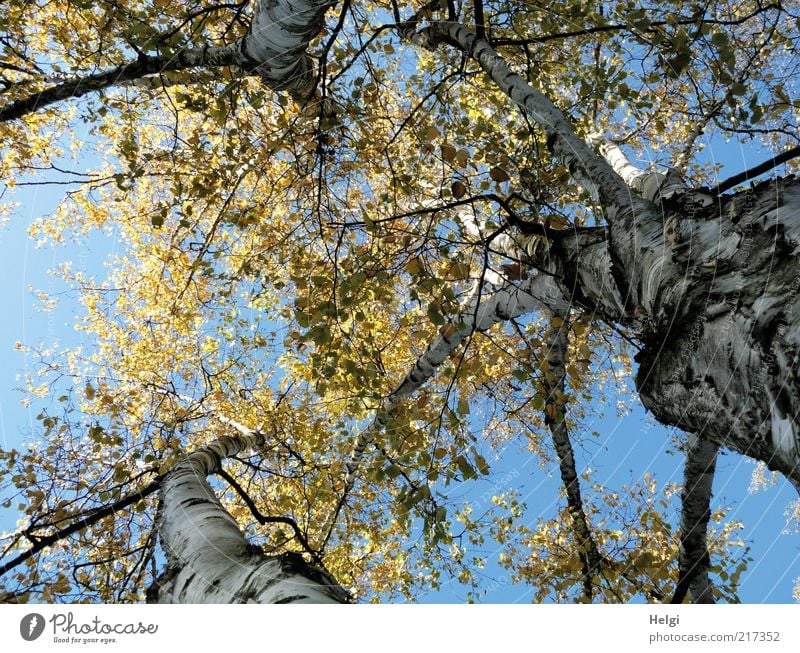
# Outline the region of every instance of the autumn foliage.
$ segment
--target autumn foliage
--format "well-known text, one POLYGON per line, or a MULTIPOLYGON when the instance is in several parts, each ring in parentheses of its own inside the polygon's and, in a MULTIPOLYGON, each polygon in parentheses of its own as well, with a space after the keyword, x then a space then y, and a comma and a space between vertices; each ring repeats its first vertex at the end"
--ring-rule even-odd
MULTIPOLYGON (((226 509, 253 543, 268 553, 296 552, 322 565, 361 601, 413 599, 452 580, 475 600, 490 586, 481 569, 496 551, 493 573, 530 586, 535 601, 668 601, 677 582, 680 535, 675 516, 680 487, 661 482, 646 469, 626 486, 608 487, 580 460, 571 462, 583 497, 580 511, 555 487, 541 515, 521 495, 530 476, 564 460, 552 439, 558 430, 577 447, 596 438, 584 425, 599 411, 633 400, 630 379, 637 342, 578 303, 559 315, 537 310, 469 335, 414 395, 395 403, 355 468, 348 467, 359 434, 434 340, 454 334, 469 303, 536 273, 497 245, 504 236, 517 240, 605 224, 595 200, 549 152, 542 132, 472 60, 446 42, 432 50, 415 44, 410 34, 439 19, 474 24, 473 4, 379 2, 336 4, 308 48, 316 67, 314 92, 295 94, 271 90, 257 70, 241 65, 199 65, 121 78, 0 122, 2 211, 13 219, 14 184, 70 182, 55 212, 37 219, 29 234, 38 243, 77 249, 100 234, 117 244, 103 265, 64 265, 56 272, 78 297, 81 347, 31 342, 20 344, 38 363, 26 383, 26 399, 40 416, 30 446, 0 452, 0 488, 7 510, 19 509, 18 529, 0 539, 0 565, 20 559, 0 577, 0 591, 7 601, 141 601, 165 560, 155 528, 161 479, 188 453, 242 427, 265 434, 263 446, 227 460, 211 481, 226 509), (563 358, 550 360, 554 338, 563 338, 563 358)), ((581 138, 600 130, 646 160, 674 165, 694 186, 714 187, 721 165, 703 154, 704 132, 752 138, 769 152, 797 145, 797 4, 752 2, 565 2, 484 2, 483 34, 509 65, 556 103, 581 138)), ((7 0, 0 8, 0 110, 108 70, 175 59, 183 50, 228 45, 247 35, 254 3, 157 0, 7 0)), ((748 558, 740 524, 724 506, 713 506, 708 541, 717 600, 734 601, 748 558)))

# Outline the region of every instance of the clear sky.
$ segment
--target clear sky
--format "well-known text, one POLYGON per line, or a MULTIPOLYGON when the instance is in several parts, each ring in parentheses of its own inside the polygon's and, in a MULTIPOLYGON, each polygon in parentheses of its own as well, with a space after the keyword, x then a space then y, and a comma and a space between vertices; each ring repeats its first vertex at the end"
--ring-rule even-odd
MULTIPOLYGON (((80 336, 72 327, 76 310, 74 294, 62 294, 57 309, 42 313, 31 290, 62 291, 61 282, 47 272, 58 264, 72 258, 77 266, 102 276, 102 264, 117 244, 101 235, 87 242, 58 249, 36 249, 26 235, 30 222, 50 212, 69 186, 21 187, 16 194, 21 205, 0 233, 0 304, 7 308, 0 324, 0 445, 4 448, 18 447, 33 426, 40 407, 25 408, 20 402, 22 395, 13 389, 21 384, 18 377, 30 369, 31 358, 14 349, 15 342, 52 345, 57 338, 63 347, 78 344, 80 336)), ((754 464, 734 454, 724 454, 719 461, 714 487, 714 503, 733 506, 729 516, 745 522, 742 537, 748 541, 754 559, 743 581, 740 595, 744 602, 791 602, 792 585, 800 573, 800 544, 796 535, 783 534, 786 523, 784 510, 797 493, 782 479, 774 488, 753 494, 748 492, 754 464)), ((584 462, 598 471, 598 479, 612 487, 638 480, 644 471, 651 471, 661 484, 682 481, 682 456, 668 454, 670 432, 646 417, 638 404, 631 414, 620 418, 612 408, 602 420, 585 426, 601 435, 586 438, 586 446, 579 452, 584 462)), ((495 472, 513 478, 534 516, 538 509, 549 514, 558 491, 558 469, 543 470, 513 450, 492 465, 495 472)), ((511 584, 496 563, 496 552, 489 547, 486 573, 488 590, 481 600, 489 602, 529 602, 531 593, 523 586, 511 584)), ((725 177, 761 161, 761 156, 749 156, 737 143, 729 146, 719 143, 707 153, 726 161, 725 177)), ((420 597, 422 601, 439 602, 463 601, 467 592, 456 583, 446 583, 440 592, 420 597)), ((0 512, 0 531, 13 529, 16 517, 15 507, 0 512)), ((480 496, 492 482, 491 478, 475 485, 472 496, 480 496)), ((679 507, 676 500, 671 518, 676 524, 679 507)))
MULTIPOLYGON (((749 555, 753 560, 742 578, 739 595, 744 603, 791 603, 794 580, 800 575, 800 540, 796 534, 785 533, 786 519, 784 512, 789 502, 797 498, 795 489, 781 478, 773 488, 753 493, 748 492, 755 463, 734 453, 723 453, 718 460, 713 490, 712 510, 719 505, 732 506, 727 518, 742 520, 745 529, 739 532, 750 549, 749 555)), ((598 431, 600 436, 584 436, 584 447, 576 446, 577 461, 596 470, 596 479, 614 489, 637 480, 648 470, 656 477, 659 489, 669 482, 682 482, 683 457, 671 452, 670 430, 654 422, 637 401, 631 414, 619 418, 613 408, 595 422, 587 424, 587 431, 598 431)), ((493 473, 512 479, 521 492, 520 500, 528 503, 531 515, 536 516, 537 508, 550 515, 560 487, 558 465, 542 470, 523 455, 512 452, 492 464, 493 473)), ((530 589, 510 583, 505 572, 496 565, 498 550, 487 547, 490 554, 485 572, 488 589, 481 602, 530 602, 530 589)), ((426 602, 450 602, 466 598, 465 589, 452 582, 440 591, 420 598, 426 602)), ((678 524, 680 507, 676 496, 667 517, 673 525, 678 524)), ((483 487, 473 494, 480 496, 493 482, 489 476, 483 487)))

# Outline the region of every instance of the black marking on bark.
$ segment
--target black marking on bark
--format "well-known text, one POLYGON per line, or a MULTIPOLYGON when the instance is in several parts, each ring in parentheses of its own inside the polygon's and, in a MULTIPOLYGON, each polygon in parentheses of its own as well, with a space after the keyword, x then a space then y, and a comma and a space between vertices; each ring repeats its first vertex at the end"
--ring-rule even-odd
POLYGON ((302 573, 308 566, 308 564, 300 554, 295 552, 287 552, 280 557, 279 559, 282 569, 290 573, 302 573))
POLYGON ((566 238, 552 243, 549 254, 558 264, 559 269, 555 278, 561 277, 563 286, 568 290, 564 292, 564 297, 569 297, 573 303, 586 307, 593 315, 602 315, 603 311, 595 301, 586 296, 578 279, 578 266, 571 263, 576 259, 579 246, 577 239, 566 238), (575 246, 575 255, 567 254, 566 247, 568 242, 573 242, 575 246))
POLYGON ((262 579, 258 587, 251 586, 252 578, 259 573, 263 564, 268 562, 262 554, 260 564, 256 564, 241 584, 240 589, 234 594, 232 602, 241 603, 246 603, 257 596, 275 585, 286 577, 279 573, 268 579, 262 579))
POLYGON ((617 287, 622 303, 622 310, 625 315, 630 314, 631 302, 631 290, 629 280, 625 272, 624 265, 617 255, 611 242, 608 248, 610 263, 610 267, 609 271, 617 287))
POLYGON ((298 594, 296 595, 291 595, 280 599, 274 602, 276 604, 287 604, 296 602, 310 598, 306 595, 298 594))
POLYGON ((341 602, 350 602, 352 598, 336 581, 335 579, 325 568, 311 564, 304 559, 303 556, 295 552, 287 552, 280 557, 280 561, 282 568, 287 575, 295 575, 300 576, 309 580, 330 596, 337 599, 341 602))
POLYGON ((217 503, 207 498, 195 497, 191 497, 181 501, 179 505, 183 507, 190 507, 195 505, 206 504, 210 504, 217 508, 217 503))
POLYGON ((679 578, 671 603, 676 604, 682 603, 687 594, 691 592, 693 602, 713 603, 708 573, 710 558, 707 546, 707 529, 710 516, 710 504, 718 445, 690 436, 687 445, 683 487, 681 494, 682 503, 679 566, 679 578))
POLYGON ((188 588, 194 581, 197 577, 197 574, 193 572, 194 573, 187 574, 182 585, 178 588, 176 585, 174 592, 174 596, 182 599, 188 588))
POLYGON ((153 583, 146 589, 146 603, 161 603, 161 595, 162 591, 167 592, 173 584, 175 577, 180 570, 177 568, 168 564, 164 572, 154 579, 153 583))

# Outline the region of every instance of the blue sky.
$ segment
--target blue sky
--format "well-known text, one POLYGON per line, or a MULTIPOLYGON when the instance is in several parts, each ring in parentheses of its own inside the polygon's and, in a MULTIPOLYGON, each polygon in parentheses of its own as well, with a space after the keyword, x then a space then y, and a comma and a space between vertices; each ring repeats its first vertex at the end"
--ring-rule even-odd
MULTIPOLYGON (((63 347, 80 344, 80 336, 72 327, 76 310, 74 294, 62 294, 57 309, 42 313, 31 290, 62 291, 64 284, 47 272, 65 260, 74 260, 77 266, 97 275, 103 275, 103 263, 116 246, 111 238, 99 235, 84 242, 57 249, 36 249, 26 235, 30 222, 52 211, 68 187, 60 186, 19 188, 15 199, 21 204, 9 223, 0 230, 0 302, 7 307, 5 319, 0 320, 0 446, 6 449, 20 445, 35 423, 40 406, 24 407, 20 402, 22 395, 13 389, 21 384, 19 377, 30 370, 31 358, 13 348, 16 343, 53 345, 56 338, 63 347)), ((739 593, 744 602, 790 602, 793 583, 800 574, 800 543, 796 536, 783 534, 786 523, 784 510, 797 495, 782 478, 771 490, 748 493, 754 463, 733 454, 724 454, 719 461, 714 487, 715 503, 733 506, 729 516, 744 521, 743 537, 748 541, 753 559, 739 593)), ((584 463, 597 470, 597 479, 612 487, 637 481, 645 470, 654 474, 660 484, 682 480, 682 457, 667 453, 671 440, 670 431, 654 423, 637 403, 630 414, 620 417, 612 406, 600 420, 586 424, 586 431, 597 431, 600 435, 585 438, 586 446, 580 453, 584 463)), ((558 488, 558 469, 543 470, 514 449, 493 465, 495 472, 517 470, 514 480, 530 508, 529 514, 551 513, 558 488)), ((496 566, 496 552, 489 547, 486 574, 488 591, 481 599, 487 602, 527 602, 531 598, 526 587, 509 583, 506 574, 496 566)), ((766 158, 735 144, 715 143, 706 156, 725 162, 724 178, 766 158)), ((467 592, 456 583, 446 583, 440 591, 419 598, 427 602, 463 601, 467 592)), ((13 509, 0 512, 0 529, 12 530, 17 516, 13 509)), ((676 501, 671 521, 676 524, 678 506, 676 501)), ((487 489, 476 484, 476 497, 487 489)))
MULTIPOLYGON (((781 478, 771 489, 748 493, 755 463, 734 453, 723 453, 718 462, 714 485, 712 509, 718 505, 731 506, 727 518, 742 520, 744 527, 740 534, 750 548, 749 556, 754 558, 742 578, 739 595, 744 603, 792 603, 792 587, 800 572, 800 543, 796 535, 784 533, 786 524, 785 508, 797 496, 793 487, 781 478)), ((575 446, 578 460, 596 471, 596 479, 613 488, 638 481, 647 470, 654 475, 660 488, 668 482, 681 483, 683 471, 682 455, 667 452, 671 447, 671 431, 653 421, 637 401, 631 412, 620 418, 612 408, 594 422, 587 423, 587 431, 599 431, 599 436, 584 437, 586 447, 575 446)), ((520 470, 514 480, 521 492, 520 499, 529 503, 529 516, 535 516, 538 510, 551 515, 560 485, 558 465, 543 470, 519 453, 512 452, 492 464, 495 474, 509 478, 512 470, 520 470)), ((504 571, 495 565, 498 551, 486 548, 494 554, 489 556, 486 572, 488 592, 480 598, 482 602, 530 602, 530 589, 510 583, 504 571)), ((453 583, 436 593, 420 598, 427 602, 446 602, 465 599, 467 591, 453 583)), ((680 506, 676 496, 667 515, 671 524, 678 524, 680 506)))

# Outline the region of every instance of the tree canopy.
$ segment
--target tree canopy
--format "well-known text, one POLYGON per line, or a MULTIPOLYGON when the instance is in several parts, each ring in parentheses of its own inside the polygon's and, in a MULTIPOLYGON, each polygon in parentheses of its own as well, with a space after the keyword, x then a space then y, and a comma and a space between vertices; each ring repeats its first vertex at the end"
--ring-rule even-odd
POLYGON ((79 296, 81 348, 24 343, 40 362, 26 389, 41 424, 27 449, 0 451, 0 483, 6 508, 21 506, 19 528, 0 541, 0 590, 7 601, 138 601, 158 582, 171 551, 166 482, 189 454, 238 439, 206 469, 214 495, 253 547, 268 555, 289 554, 321 569, 358 600, 410 599, 452 577, 479 596, 483 550, 490 541, 511 579, 530 585, 537 601, 734 600, 747 560, 739 523, 708 503, 718 447, 749 455, 800 487, 794 370, 793 309, 798 287, 798 186, 794 177, 743 186, 798 155, 799 6, 795 1, 641 2, 438 0, 427 3, 326 1, 8 0, 0 6, 0 169, 5 215, 12 212, 17 183, 67 184, 61 203, 31 228, 32 239, 76 247, 97 232, 119 243, 103 275, 65 264, 57 272, 79 296), (647 468, 629 487, 606 487, 576 461, 574 443, 594 437, 583 428, 605 396, 626 402, 637 389, 659 420, 687 431, 674 445, 688 457, 683 486, 659 484, 647 468), (511 478, 495 479, 487 502, 468 490, 514 447, 542 464, 558 463, 563 487, 550 514, 530 514, 511 478), (768 372, 760 384, 743 372, 741 393, 732 371, 739 363, 735 328, 729 344, 713 329, 727 315, 743 315, 768 372), (769 162, 738 177, 703 150, 723 138, 744 139, 769 162), (771 326, 785 318, 787 336, 771 326))

